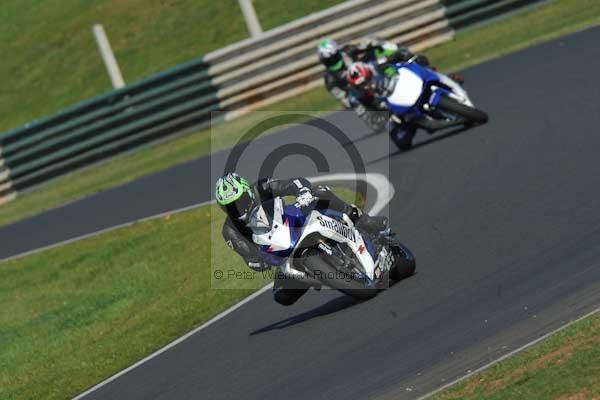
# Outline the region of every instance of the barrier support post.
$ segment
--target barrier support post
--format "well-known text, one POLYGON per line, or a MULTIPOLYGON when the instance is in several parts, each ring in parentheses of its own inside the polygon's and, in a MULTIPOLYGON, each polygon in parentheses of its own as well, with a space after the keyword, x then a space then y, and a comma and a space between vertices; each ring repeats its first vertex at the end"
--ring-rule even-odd
POLYGON ((252 38, 260 36, 263 32, 259 21, 256 14, 254 7, 251 0, 238 0, 241 9, 249 32, 252 38))
POLYGON ((92 30, 94 36, 102 58, 114 89, 119 89, 125 86, 125 83, 113 52, 105 32, 103 26, 99 24, 94 24, 92 30))

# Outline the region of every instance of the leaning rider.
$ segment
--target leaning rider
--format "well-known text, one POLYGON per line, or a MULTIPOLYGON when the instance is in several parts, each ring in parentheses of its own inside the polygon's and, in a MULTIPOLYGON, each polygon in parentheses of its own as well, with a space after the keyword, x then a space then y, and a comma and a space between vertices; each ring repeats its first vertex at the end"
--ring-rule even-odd
MULTIPOLYGON (((354 61, 361 61, 367 63, 385 70, 386 64, 393 64, 403 62, 413 62, 436 71, 438 69, 431 65, 428 58, 424 55, 412 53, 408 48, 394 43, 377 38, 372 38, 366 44, 355 46, 353 50, 346 48, 344 49, 354 61)), ((462 85, 465 79, 458 73, 452 73, 447 76, 462 85)))
MULTIPOLYGON (((249 225, 250 220, 260 218, 269 222, 268 229, 272 220, 274 201, 275 197, 294 196, 296 208, 313 207, 320 209, 330 209, 347 215, 360 228, 373 232, 386 230, 388 220, 384 217, 371 217, 353 205, 347 204, 332 193, 327 187, 319 186, 313 187, 307 179, 300 177, 292 179, 262 179, 252 186, 236 173, 226 173, 216 182, 216 201, 227 215, 222 232, 224 238, 228 246, 239 254, 250 268, 256 271, 264 271, 271 268, 264 258, 258 245, 252 241, 253 232, 249 225)), ((290 305, 296 302, 309 288, 305 283, 294 281, 276 274, 273 289, 274 300, 278 303, 284 305, 290 305)))
POLYGON ((395 43, 377 38, 371 38, 365 43, 357 45, 345 47, 345 51, 353 61, 360 61, 374 65, 380 65, 410 61, 411 60, 425 67, 430 67, 430 63, 426 56, 422 55, 416 55, 410 51, 407 47, 402 46, 395 43))
POLYGON ((325 68, 324 82, 326 88, 336 99, 340 101, 345 108, 350 109, 351 107, 348 98, 348 84, 345 77, 348 64, 351 60, 344 52, 337 42, 331 39, 325 39, 318 43, 317 50, 319 59, 325 68))
MULTIPOLYGON (((384 99, 390 96, 391 76, 382 67, 377 68, 372 65, 361 62, 355 62, 349 66, 347 73, 347 79, 351 89, 350 102, 357 104, 362 104, 369 108, 364 113, 363 119, 367 120, 371 115, 376 116, 380 113, 373 113, 367 112, 376 109, 386 109, 386 104, 384 99)), ((404 150, 410 148, 417 129, 416 121, 412 120, 402 120, 401 122, 391 118, 388 128, 390 136, 393 141, 399 148, 404 150)))
POLYGON ((395 44, 391 42, 378 39, 371 39, 365 44, 361 44, 357 45, 349 44, 342 47, 335 40, 329 39, 325 39, 318 43, 317 50, 319 59, 325 68, 324 80, 326 89, 348 109, 355 109, 356 105, 351 102, 350 97, 350 89, 346 78, 347 68, 352 62, 361 61, 378 65, 392 63, 407 61, 414 57, 415 61, 425 66, 429 66, 429 62, 426 57, 421 55, 416 56, 406 48, 395 44))

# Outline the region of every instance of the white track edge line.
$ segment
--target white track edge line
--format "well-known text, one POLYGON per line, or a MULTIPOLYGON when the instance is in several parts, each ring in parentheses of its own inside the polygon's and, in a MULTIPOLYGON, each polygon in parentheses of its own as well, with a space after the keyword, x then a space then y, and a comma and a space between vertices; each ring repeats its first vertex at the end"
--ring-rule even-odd
MULTIPOLYGON (((59 247, 92 237, 111 231, 129 226, 139 222, 143 222, 191 210, 206 205, 214 203, 214 200, 211 200, 164 212, 125 223, 106 228, 49 245, 41 247, 0 259, 0 262, 9 261, 47 250, 59 247)), ((380 188, 387 187, 388 189, 385 197, 378 196, 376 202, 368 213, 378 214, 393 197, 395 192, 393 187, 385 175, 377 173, 365 173, 365 182, 367 177, 374 182, 371 186, 380 188)), ((311 178, 307 178, 314 183, 332 181, 345 181, 358 180, 356 174, 350 174, 340 173, 311 178)))
POLYGON ((460 382, 486 370, 496 364, 507 359, 528 348, 554 335, 576 323, 594 315, 600 311, 600 307, 599 307, 578 318, 567 323, 545 334, 530 342, 529 342, 510 352, 459 378, 440 387, 416 399, 417 400, 424 400, 441 392, 460 382))
POLYGON ((59 247, 82 240, 115 230, 133 225, 134 224, 151 220, 191 210, 215 202, 211 200, 172 210, 124 223, 106 228, 59 242, 49 245, 41 247, 21 253, 5 258, 0 259, 0 262, 9 261, 47 250, 59 247))
POLYGON ((227 309, 217 315, 208 321, 194 329, 165 346, 152 353, 134 364, 122 370, 73 398, 73 400, 78 400, 93 392, 111 382, 115 380, 141 365, 170 349, 217 321, 223 318, 234 311, 272 288, 273 284, 272 282, 227 309))
POLYGON ((394 196, 395 192, 394 187, 385 175, 378 173, 352 174, 353 173, 337 173, 318 177, 306 178, 310 181, 315 183, 331 181, 355 181, 362 180, 371 186, 375 188, 377 194, 375 203, 373 205, 368 211, 369 214, 376 215, 381 212, 394 196))
MULTIPOLYGON (((71 400, 79 400, 124 375, 143 364, 179 344, 195 334, 206 328, 267 291, 272 288, 273 283, 270 283, 229 308, 220 313, 206 322, 164 346, 132 365, 120 371, 76 396, 71 400)), ((368 184, 375 188, 377 200, 369 212, 371 214, 377 205, 381 210, 391 199, 395 191, 393 186, 385 175, 377 173, 367 173, 359 175, 351 173, 339 173, 310 178, 308 180, 315 183, 333 181, 351 181, 362 180, 368 184), (381 205, 379 193, 386 192, 385 200, 385 204, 381 205)), ((161 214, 121 225, 125 226, 141 221, 160 217, 160 216, 172 214, 174 212, 166 212, 161 214)), ((177 210, 179 212, 197 207, 214 202, 214 200, 202 203, 177 210)), ((118 228, 117 227, 105 229, 105 231, 118 228)))

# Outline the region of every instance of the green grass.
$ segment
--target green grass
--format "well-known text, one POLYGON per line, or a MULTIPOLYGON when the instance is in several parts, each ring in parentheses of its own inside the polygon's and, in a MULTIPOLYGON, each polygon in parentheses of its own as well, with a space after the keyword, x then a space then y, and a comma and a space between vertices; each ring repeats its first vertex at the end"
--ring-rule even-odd
POLYGON ((126 82, 132 82, 246 37, 246 28, 236 0, 211 1, 207 0, 130 0, 126 1, 108 0, 87 1, 73 0, 4 0, 0 6, 0 51, 6 55, 0 65, 0 74, 5 77, 0 96, 0 131, 11 129, 76 102, 111 90, 111 86, 92 36, 91 27, 94 23, 102 23, 105 28, 126 82), (207 20, 216 22, 211 24, 201 23, 207 20))
POLYGON ((487 399, 491 400, 512 399, 542 400, 549 399, 579 400, 600 398, 600 313, 582 320, 529 349, 497 364, 480 374, 475 375, 434 397, 435 400, 474 399, 487 399))
MULTIPOLYGON (((220 232, 224 216, 217 206, 205 206, 198 209, 136 224, 71 244, 11 261, 0 262, 0 387, 0 399, 58 399, 69 398, 178 337, 270 281, 270 275, 256 274, 254 280, 229 278, 226 282, 228 290, 210 289, 224 286, 211 279, 212 271, 219 269, 226 271, 249 271, 238 256, 225 245, 220 232)), ((335 192, 348 201, 355 201, 353 191, 339 189, 335 192)))
MULTIPOLYGON (((112 90, 91 32, 91 26, 96 23, 103 23, 126 82, 132 82, 247 37, 248 33, 237 0, 95 0, 91 1, 71 0, 3 0, 0 6, 0 53, 6 55, 0 64, 0 75, 5 78, 0 88, 0 132, 14 128, 79 101, 112 90)), ((282 0, 275 2, 262 0, 254 3, 263 28, 271 28, 334 4, 341 0, 282 0)))
POLYGON ((271 29, 283 24, 294 20, 301 16, 310 14, 335 5, 341 3, 346 0, 289 0, 283 1, 261 0, 252 0, 263 30, 271 29), (302 9, 301 13, 297 12, 302 9))
MULTIPOLYGON (((18 260, 0 263, 0 397, 4 399, 58 399, 69 398, 111 374, 129 365, 252 292, 252 290, 210 290, 210 227, 223 221, 217 207, 213 216, 208 206, 197 210, 139 224, 18 260)), ((231 263, 228 268, 244 269, 240 259, 232 257, 225 245, 220 245, 216 256, 231 263)))
POLYGON ((459 69, 508 54, 532 45, 600 24, 600 2, 593 0, 556 0, 525 10, 507 18, 498 20, 478 28, 458 32, 451 45, 452 52, 445 50, 443 45, 425 52, 443 70, 459 69))
MULTIPOLYGON (((234 144, 241 133, 257 121, 259 117, 251 115, 217 126, 219 141, 211 145, 209 130, 205 130, 152 147, 141 150, 131 155, 116 159, 99 166, 60 178, 10 203, 0 206, 0 226, 96 192, 198 157, 234 144)), ((475 64, 582 28, 600 23, 600 3, 594 0, 564 0, 548 3, 519 13, 509 18, 499 20, 473 30, 458 33, 454 41, 426 51, 434 63, 444 70, 452 70, 475 64)), ((338 109, 338 104, 322 87, 268 107, 269 110, 317 110, 324 111, 338 109)))

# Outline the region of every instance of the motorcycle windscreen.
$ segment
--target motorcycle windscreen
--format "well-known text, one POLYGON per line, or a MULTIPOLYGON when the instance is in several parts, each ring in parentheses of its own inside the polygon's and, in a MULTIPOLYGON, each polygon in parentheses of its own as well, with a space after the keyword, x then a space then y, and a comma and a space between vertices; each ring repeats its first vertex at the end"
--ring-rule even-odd
POLYGON ((263 235, 270 232, 272 229, 271 224, 271 220, 268 216, 261 204, 260 206, 254 208, 250 213, 249 221, 246 226, 256 235, 263 235))
POLYGON ((390 96, 387 99, 388 103, 393 106, 398 106, 404 108, 408 108, 412 107, 417 103, 421 96, 423 91, 423 80, 414 72, 406 68, 400 68, 394 78, 396 82, 394 89, 390 96))

